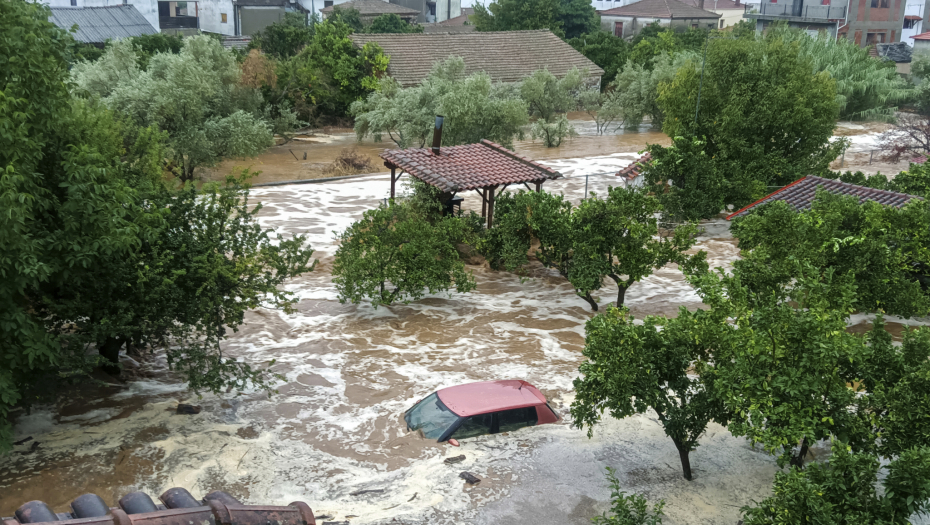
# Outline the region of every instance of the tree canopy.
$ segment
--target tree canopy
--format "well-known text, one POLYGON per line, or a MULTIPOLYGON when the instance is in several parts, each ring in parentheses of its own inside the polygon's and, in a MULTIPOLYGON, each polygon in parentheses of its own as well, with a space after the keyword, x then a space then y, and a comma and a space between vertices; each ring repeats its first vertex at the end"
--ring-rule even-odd
POLYGON ((377 16, 365 29, 365 33, 423 33, 424 27, 418 24, 412 24, 402 19, 397 15, 392 13, 388 13, 377 16))
POLYGON ((259 49, 264 53, 280 60, 286 59, 295 55, 313 40, 315 24, 308 24, 306 15, 299 13, 286 13, 282 21, 273 23, 252 35, 248 47, 250 49, 259 49))
POLYGON ((477 31, 503 31, 548 29, 560 37, 573 38, 598 30, 600 20, 593 6, 585 0, 494 0, 486 6, 477 3, 474 7, 475 11, 471 18, 477 31))

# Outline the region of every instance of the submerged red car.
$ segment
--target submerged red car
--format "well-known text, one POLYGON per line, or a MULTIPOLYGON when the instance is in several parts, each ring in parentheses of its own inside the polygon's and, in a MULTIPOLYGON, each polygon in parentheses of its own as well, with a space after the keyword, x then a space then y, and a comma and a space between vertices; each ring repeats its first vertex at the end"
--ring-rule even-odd
POLYGON ((519 380, 502 380, 472 383, 441 389, 423 399, 406 412, 404 417, 408 430, 421 432, 424 437, 442 442, 502 432, 509 432, 524 427, 556 422, 560 419, 537 388, 525 381, 519 380))

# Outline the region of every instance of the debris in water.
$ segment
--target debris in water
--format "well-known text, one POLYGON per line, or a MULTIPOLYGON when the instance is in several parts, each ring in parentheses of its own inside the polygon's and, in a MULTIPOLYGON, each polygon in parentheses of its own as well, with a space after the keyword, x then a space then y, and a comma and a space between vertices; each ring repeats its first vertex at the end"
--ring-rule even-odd
POLYGON ((17 445, 16 446, 24 444, 33 439, 32 435, 21 440, 14 442, 13 445, 17 445))
POLYGON ((357 496, 372 493, 370 494, 378 493, 382 493, 386 490, 384 489, 370 489, 366 490, 361 490, 350 493, 351 496, 357 496))
POLYGON ((327 522, 322 522, 322 525, 349 525, 349 521, 338 521, 340 522, 332 521, 325 521, 327 522))
POLYGON ((22 451, 21 454, 26 455, 34 453, 38 448, 41 442, 35 441, 30 448, 26 451, 22 451))
POLYGON ((459 463, 465 460, 467 456, 463 455, 458 455, 460 456, 451 457, 444 460, 445 465, 446 464, 454 464, 459 463))
POLYGON ((255 424, 246 427, 242 427, 238 429, 236 433, 239 438, 246 439, 257 439, 260 435, 260 431, 255 424))
POLYGON ((481 481, 481 479, 470 473, 464 470, 459 476, 460 478, 465 480, 469 484, 473 485, 481 481))
POLYGON ((179 403, 176 412, 178 414, 185 414, 190 415, 199 414, 203 408, 198 405, 191 405, 187 404, 179 403))
POLYGON ((412 502, 413 500, 417 498, 418 492, 415 492, 413 496, 408 500, 408 502, 412 502))

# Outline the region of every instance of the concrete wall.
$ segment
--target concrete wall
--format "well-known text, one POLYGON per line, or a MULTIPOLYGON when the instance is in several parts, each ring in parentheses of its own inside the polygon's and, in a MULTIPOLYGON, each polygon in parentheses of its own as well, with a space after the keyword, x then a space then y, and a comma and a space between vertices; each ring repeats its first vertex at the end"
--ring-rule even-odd
POLYGON ((441 22, 461 15, 461 0, 436 0, 436 23, 441 22))
POLYGON ((615 28, 618 23, 622 23, 622 35, 617 35, 624 38, 633 36, 639 32, 645 26, 657 21, 661 27, 669 27, 669 19, 664 19, 637 17, 628 17, 601 15, 601 26, 604 31, 615 34, 615 28))
POLYGON ((238 10, 239 20, 239 34, 243 36, 249 36, 258 32, 273 23, 279 22, 283 20, 286 9, 282 6, 240 6, 238 10))
POLYGON ((743 20, 744 9, 723 9, 715 10, 713 0, 707 0, 705 3, 705 10, 722 15, 718 23, 717 28, 719 29, 733 26, 742 20, 743 20))
POLYGON ((200 0, 199 5, 200 30, 207 32, 216 33, 229 36, 235 36, 235 11, 233 5, 232 0, 200 0), (222 14, 226 14, 226 23, 222 23, 222 14))
POLYGON ((914 53, 930 53, 930 41, 924 40, 914 41, 914 53))
POLYGON ((879 7, 871 7, 872 0, 853 0, 850 6, 848 38, 863 47, 868 46, 868 35, 871 33, 884 35, 884 42, 888 43, 901 41, 901 36, 906 0, 881 0, 877 0, 879 7), (889 6, 881 7, 883 1, 889 6))
MULTIPOLYGON (((137 9, 156 30, 160 30, 157 0, 127 0, 125 4, 132 5, 137 9)), ((42 2, 51 7, 95 7, 123 5, 123 0, 76 0, 76 6, 72 6, 71 0, 42 0, 42 2)))
MULTIPOLYGON (((805 30, 807 32, 812 36, 816 36, 821 32, 825 32, 832 38, 836 38, 838 28, 836 22, 812 23, 808 23, 788 22, 789 27, 805 30)), ((756 32, 759 33, 764 32, 766 28, 776 22, 768 20, 760 20, 756 20, 756 32)))

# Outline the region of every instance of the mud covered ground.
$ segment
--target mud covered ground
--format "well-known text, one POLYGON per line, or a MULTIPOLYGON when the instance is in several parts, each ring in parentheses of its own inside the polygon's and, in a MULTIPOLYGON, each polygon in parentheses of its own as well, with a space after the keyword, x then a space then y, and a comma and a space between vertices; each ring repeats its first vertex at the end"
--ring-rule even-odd
MULTIPOLYGON (((295 500, 307 501, 317 514, 354 523, 584 523, 609 507, 604 467, 616 468, 624 490, 666 501, 667 524, 736 524, 740 507, 767 496, 776 468, 774 459, 712 424, 692 458, 696 481, 681 480, 677 453, 652 414, 602 422, 591 439, 565 422, 467 440, 458 448, 431 443, 405 432, 401 413, 422 397, 439 388, 471 381, 523 378, 540 388, 566 416, 583 344, 584 323, 593 313, 559 276, 537 265, 526 282, 514 275, 470 265, 479 287, 473 293, 431 296, 412 304, 377 308, 339 304, 329 273, 335 248, 332 237, 389 194, 387 174, 334 182, 255 189, 254 196, 265 204, 260 220, 284 235, 307 234, 321 263, 315 271, 287 284, 300 298, 295 315, 259 309, 246 315, 247 324, 223 346, 228 355, 259 365, 276 360, 272 368, 287 378, 273 398, 255 392, 240 397, 194 396, 156 359, 141 364, 125 357, 129 381, 77 390, 54 405, 37 407, 16 417, 15 440, 32 438, 0 461, 0 516, 9 516, 21 503, 39 498, 60 512, 77 495, 94 491, 111 504, 128 491, 143 490, 154 496, 173 486, 185 486, 196 496, 222 489, 250 503, 285 504, 295 500), (200 404, 204 411, 194 416, 174 414, 178 402, 200 404), (465 469, 483 480, 470 488, 457 475, 465 469), (467 460, 452 467, 443 463, 444 458, 463 454, 467 460), (353 496, 352 492, 375 489, 384 491, 353 496)), ((653 314, 675 315, 681 305, 693 310, 703 305, 675 267, 666 267, 629 289, 627 303, 636 317, 653 314)), ((617 178, 583 175, 621 168, 637 156, 631 152, 610 150, 609 154, 546 160, 569 177, 543 186, 577 202, 586 191, 603 192, 617 178)), ((708 252, 711 265, 726 268, 739 255, 725 221, 708 222, 697 247, 708 252)), ((479 196, 465 194, 465 209, 479 209, 479 196)), ((615 297, 615 290, 607 285, 599 296, 602 305, 615 297)), ((890 328, 900 337, 903 321, 891 318, 890 328)), ((867 318, 853 320, 861 330, 867 318)))

